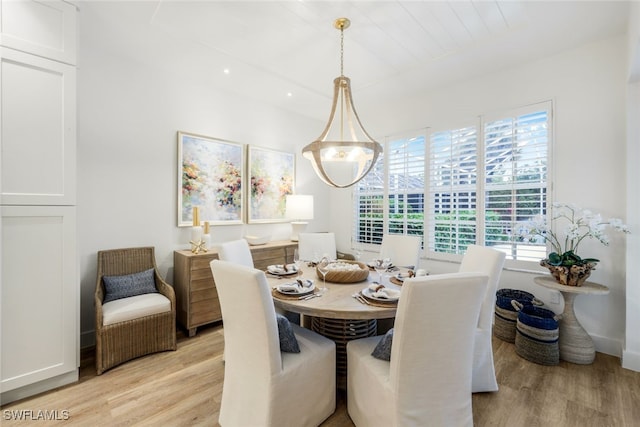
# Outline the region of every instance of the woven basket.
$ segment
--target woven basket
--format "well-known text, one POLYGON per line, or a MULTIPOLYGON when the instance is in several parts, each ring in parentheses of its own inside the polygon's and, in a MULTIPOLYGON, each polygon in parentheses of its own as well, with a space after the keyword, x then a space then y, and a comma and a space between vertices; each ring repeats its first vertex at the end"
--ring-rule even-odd
POLYGON ((503 309, 497 306, 496 305, 495 310, 493 329, 493 335, 502 340, 507 342, 514 343, 515 341, 516 330, 517 312, 515 311, 503 309))
MULTIPOLYGON (((345 271, 335 270, 329 271, 326 275, 326 281, 334 283, 354 283, 363 281, 367 279, 369 274, 369 269, 364 263, 355 261, 343 260, 338 261, 341 263, 357 264, 360 268, 357 270, 343 270, 345 271)), ((322 275, 316 266, 316 272, 319 279, 322 279, 322 275)))
POLYGON ((514 343, 516 335, 516 323, 518 314, 512 303, 513 300, 529 305, 533 304, 540 305, 544 304, 532 294, 525 291, 514 289, 506 289, 501 289, 496 292, 496 300, 494 320, 493 331, 494 336, 506 342, 514 343))
POLYGON ((496 306, 511 311, 515 311, 512 305, 512 300, 515 300, 523 304, 527 303, 531 303, 536 297, 532 294, 525 291, 514 289, 506 289, 499 289, 496 293, 496 306))
POLYGON ((516 353, 520 356, 532 362, 543 365, 557 365, 559 362, 559 348, 558 344, 559 334, 559 328, 558 321, 560 316, 556 315, 553 311, 531 305, 524 305, 516 302, 514 305, 518 312, 515 341, 516 353))

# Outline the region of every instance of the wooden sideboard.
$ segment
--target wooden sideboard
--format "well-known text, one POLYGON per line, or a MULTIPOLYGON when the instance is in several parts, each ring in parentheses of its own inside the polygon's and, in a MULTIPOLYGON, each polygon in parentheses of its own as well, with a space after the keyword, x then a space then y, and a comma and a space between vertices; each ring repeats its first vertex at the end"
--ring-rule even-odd
MULTIPOLYGON (((177 303, 177 318, 181 325, 187 330, 190 337, 195 335, 197 327, 221 320, 222 316, 215 284, 212 275, 209 264, 214 259, 218 259, 218 251, 214 249, 204 253, 194 254, 188 250, 174 251, 174 286, 177 303)), ((297 246, 297 242, 285 241, 275 241, 262 245, 250 246, 255 268, 265 270, 268 265, 292 262, 294 250, 297 246)))

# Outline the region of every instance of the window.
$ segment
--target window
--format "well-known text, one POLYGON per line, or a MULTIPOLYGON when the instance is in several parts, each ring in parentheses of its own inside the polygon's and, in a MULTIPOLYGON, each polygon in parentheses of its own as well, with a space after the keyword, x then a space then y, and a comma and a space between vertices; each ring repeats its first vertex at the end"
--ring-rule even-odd
POLYGON ((429 148, 429 174, 428 195, 429 205, 427 222, 429 231, 427 237, 427 248, 429 252, 454 253, 462 253, 468 245, 475 242, 477 231, 476 217, 477 207, 477 185, 478 181, 477 158, 477 130, 475 126, 457 129, 431 133, 429 148))
POLYGON ((424 225, 425 135, 418 136, 402 137, 387 139, 384 151, 374 168, 366 177, 357 184, 355 191, 355 224, 353 240, 355 244, 381 244, 383 233, 422 235, 424 225))
POLYGON ((535 111, 489 121, 484 124, 484 197, 485 206, 484 245, 498 248, 507 252, 507 259, 533 261, 545 258, 546 249, 544 245, 535 246, 516 241, 518 225, 546 212, 547 196, 550 110, 539 108, 535 111))
POLYGON ((384 179, 384 159, 386 151, 385 149, 372 169, 361 181, 355 185, 354 196, 354 214, 355 212, 353 243, 358 246, 365 244, 381 244, 384 231, 384 196, 385 192, 384 179))
POLYGON ((452 129, 430 130, 424 135, 417 134, 406 137, 389 138, 385 143, 383 159, 378 161, 374 169, 354 190, 354 243, 380 244, 384 233, 424 235, 425 252, 436 258, 451 258, 464 253, 469 243, 491 246, 505 252, 508 259, 516 261, 536 261, 544 257, 546 249, 543 245, 533 245, 517 240, 518 225, 537 215, 546 213, 549 180, 548 173, 551 120, 551 102, 526 107, 504 114, 480 117, 476 123, 452 129))
POLYGON ((425 136, 418 136, 389 141, 387 145, 388 155, 388 221, 387 233, 392 234, 400 234, 423 235, 424 215, 425 149, 425 136))

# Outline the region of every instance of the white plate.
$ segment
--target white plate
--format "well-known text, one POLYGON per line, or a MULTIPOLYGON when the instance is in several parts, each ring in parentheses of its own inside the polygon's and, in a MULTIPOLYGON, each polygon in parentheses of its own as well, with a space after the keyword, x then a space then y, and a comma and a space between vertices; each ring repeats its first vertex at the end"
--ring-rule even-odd
POLYGON ((281 294, 286 295, 303 296, 308 295, 314 292, 315 288, 315 284, 311 283, 313 284, 311 286, 307 288, 303 288, 303 290, 298 292, 294 291, 286 291, 280 290, 280 285, 275 287, 276 291, 281 294))
POLYGON ((394 289, 386 288, 386 290, 390 295, 391 298, 384 298, 373 296, 374 292, 368 288, 364 288, 361 292, 363 296, 369 299, 380 302, 395 302, 399 300, 400 295, 400 291, 394 289))
MULTIPOLYGON (((278 269, 271 270, 275 267, 273 266, 268 266, 266 271, 270 274, 277 276, 287 276, 295 274, 299 274, 297 269, 288 271, 278 271, 278 269)), ((290 266, 294 268, 297 268, 293 265, 288 264, 288 266, 290 266)))
POLYGON ((398 273, 394 278, 401 282, 404 282, 405 279, 409 277, 408 274, 406 274, 398 273))

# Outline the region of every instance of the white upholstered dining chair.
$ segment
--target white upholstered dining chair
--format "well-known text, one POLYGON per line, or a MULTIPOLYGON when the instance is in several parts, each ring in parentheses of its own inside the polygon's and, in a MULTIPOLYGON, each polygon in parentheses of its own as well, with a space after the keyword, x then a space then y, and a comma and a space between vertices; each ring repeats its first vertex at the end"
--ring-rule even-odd
POLYGON ((327 233, 300 233, 298 237, 298 247, 300 259, 306 261, 318 261, 325 255, 332 259, 336 259, 337 253, 335 237, 334 233, 329 232, 327 233))
POLYGON ((486 292, 483 296, 483 300, 475 334, 472 388, 472 392, 488 392, 497 391, 498 387, 495 372, 492 343, 492 324, 494 308, 496 300, 496 291, 506 256, 503 252, 487 247, 475 245, 469 245, 459 268, 459 272, 473 272, 487 275, 489 279, 486 292))
POLYGON ((380 336, 350 341, 347 345, 347 405, 349 415, 356 426, 377 427, 407 427, 450 426, 461 427, 473 425, 471 390, 471 375, 474 335, 482 298, 485 292, 488 280, 487 276, 471 273, 452 273, 406 279, 401 289, 391 347, 390 361, 374 358, 371 354, 381 340, 380 336))
POLYGON ((413 235, 389 234, 385 234, 383 237, 381 247, 381 254, 386 253, 390 254, 390 258, 394 265, 408 268, 417 269, 419 263, 422 240, 421 236, 413 235))
MULTIPOLYGON (((254 267, 254 262, 248 242, 244 239, 228 241, 220 244, 218 250, 218 259, 252 268, 254 267)), ((276 308, 276 312, 284 315, 286 314, 284 310, 276 308)), ((226 354, 224 351, 222 359, 226 362, 226 354)))
POLYGON ((222 427, 245 426, 317 426, 335 411, 335 369, 336 359, 334 342, 311 331, 292 324, 293 331, 300 348, 300 353, 281 352, 277 322, 271 294, 264 272, 245 266, 218 260, 212 260, 210 266, 217 288, 222 312, 226 359, 219 422, 222 427))
POLYGON ((252 256, 248 243, 245 239, 239 239, 222 243, 219 245, 218 258, 221 260, 243 265, 249 267, 254 267, 254 264, 252 256))

